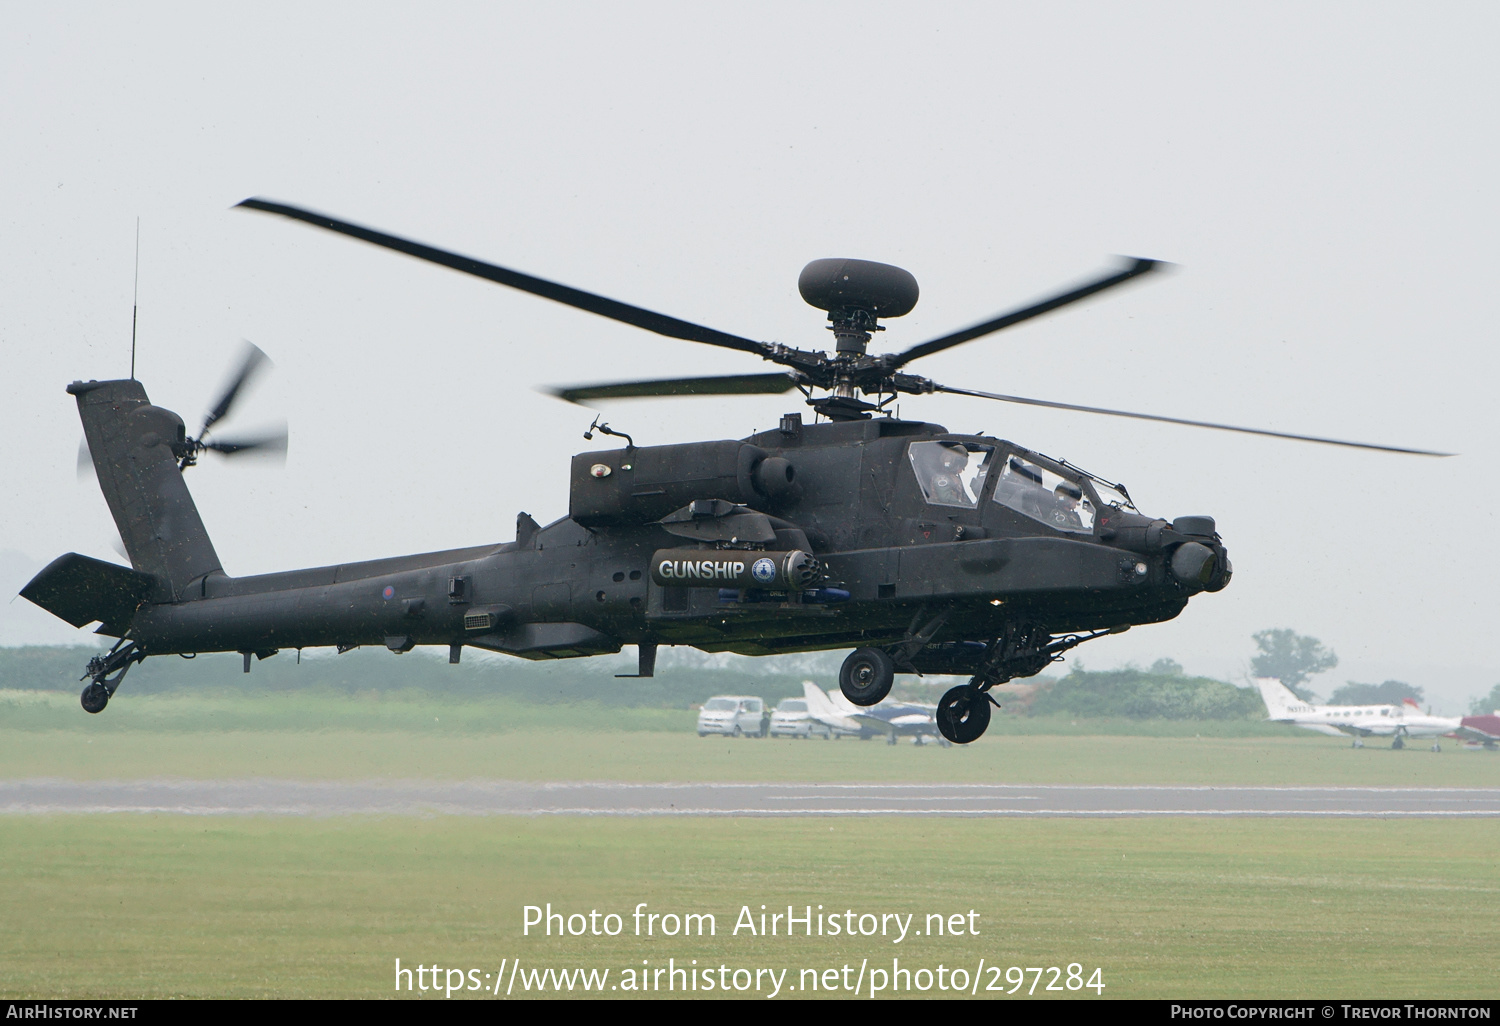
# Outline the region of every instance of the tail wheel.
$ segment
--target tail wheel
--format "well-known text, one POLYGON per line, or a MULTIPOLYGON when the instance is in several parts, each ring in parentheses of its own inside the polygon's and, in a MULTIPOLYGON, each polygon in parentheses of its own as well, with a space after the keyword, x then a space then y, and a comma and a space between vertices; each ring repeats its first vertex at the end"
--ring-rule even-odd
POLYGON ((110 697, 109 691, 102 683, 94 682, 84 688, 80 697, 82 707, 87 713, 96 714, 105 709, 110 697))
POLYGON ((865 647, 854 651, 845 660, 839 674, 840 691, 852 703, 859 706, 872 706, 877 704, 889 694, 894 680, 895 666, 894 661, 888 653, 879 648, 865 647))
POLYGON ((938 728, 943 737, 954 744, 968 744, 982 736, 989 724, 991 713, 991 701, 988 695, 972 685, 966 684, 951 688, 942 698, 938 704, 935 717, 938 728))

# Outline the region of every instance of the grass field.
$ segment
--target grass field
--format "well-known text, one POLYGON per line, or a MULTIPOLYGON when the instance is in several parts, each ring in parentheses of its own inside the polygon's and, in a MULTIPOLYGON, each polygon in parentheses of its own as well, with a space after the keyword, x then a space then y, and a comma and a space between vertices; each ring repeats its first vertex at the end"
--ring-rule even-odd
POLYGON ((341 696, 325 693, 154 695, 116 701, 100 716, 87 716, 68 693, 0 691, 0 778, 35 777, 102 778, 267 776, 309 779, 389 778, 664 781, 819 781, 1461 786, 1500 786, 1500 753, 1466 751, 1452 741, 1438 754, 1418 743, 1400 752, 1377 740, 1360 751, 1337 739, 1262 723, 1104 720, 1041 721, 998 716, 984 739, 964 748, 842 741, 697 738, 691 710, 515 701, 506 698, 446 700, 429 692, 341 696))
POLYGON ((900 964, 908 968, 1059 965, 1102 969, 1106 997, 1492 997, 1500 924, 1488 911, 1500 893, 1500 823, 1349 821, 939 821, 467 819, 213 820, 165 817, 0 817, 0 990, 7 996, 391 996, 396 962, 495 971, 504 957, 537 968, 625 968, 674 960, 718 967, 817 969, 900 964), (979 912, 978 937, 837 938, 731 935, 740 905, 882 913, 979 912), (522 905, 550 903, 558 910, 618 912, 627 924, 622 937, 521 937, 522 905), (689 939, 631 937, 629 913, 641 901, 656 911, 715 913, 717 936, 689 939))
MULTIPOLYGON (((495 817, 287 818, 0 815, 0 997, 392 996, 395 962, 491 971, 519 956, 526 968, 625 970, 675 959, 715 967, 792 970, 857 967, 949 968, 1078 965, 1102 969, 1106 997, 1491 997, 1500 925, 1488 911, 1500 890, 1500 820, 713 820, 495 817), (882 913, 980 912, 980 936, 887 938, 730 936, 740 905, 882 913), (697 939, 520 936, 522 905, 548 903, 567 912, 652 910, 714 913, 719 935, 697 939)), ((142 695, 88 718, 70 694, 0 693, 0 778, 211 778, 958 782, 1500 786, 1497 753, 1368 747, 1252 724, 1113 721, 1044 723, 998 718, 992 733, 968 748, 841 742, 697 738, 689 711, 401 694, 142 695)))
POLYGON ((204 779, 255 776, 301 779, 475 779, 664 782, 985 782, 1123 784, 1423 786, 1500 786, 1500 760, 1494 752, 1364 749, 1355 751, 1330 738, 1163 738, 1116 736, 988 736, 965 748, 844 741, 701 738, 680 732, 565 732, 554 729, 496 734, 453 734, 347 730, 292 732, 250 731, 166 732, 0 731, 0 779, 39 777, 90 779, 173 777, 204 779))
MULTIPOLYGON (((0 725, 14 729, 83 729, 95 733, 130 731, 274 730, 278 731, 395 729, 443 733, 499 733, 537 729, 693 731, 697 712, 684 706, 611 704, 585 697, 569 701, 565 691, 540 692, 534 697, 505 694, 446 694, 434 689, 383 690, 347 694, 328 688, 288 691, 225 689, 140 695, 127 693, 116 698, 105 713, 93 718, 81 711, 76 691, 0 689, 0 725)), ((1286 737, 1287 727, 1254 719, 1212 720, 1133 719, 1124 717, 1081 719, 1060 715, 1041 717, 996 715, 989 729, 996 735, 1089 735, 1104 734, 1161 736, 1286 737)), ((921 696, 934 703, 940 692, 921 696)))

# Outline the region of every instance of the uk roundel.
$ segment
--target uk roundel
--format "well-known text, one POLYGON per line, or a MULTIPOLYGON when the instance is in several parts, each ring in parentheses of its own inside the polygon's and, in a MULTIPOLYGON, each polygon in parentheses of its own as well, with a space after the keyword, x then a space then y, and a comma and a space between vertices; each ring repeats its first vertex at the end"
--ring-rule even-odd
POLYGON ((754 580, 763 584, 769 584, 775 579, 776 569, 774 561, 769 558, 762 558, 755 561, 751 568, 751 574, 754 580))
POLYGON ((387 600, 391 599, 394 595, 395 590, 393 586, 388 585, 383 590, 382 594, 383 598, 387 600))

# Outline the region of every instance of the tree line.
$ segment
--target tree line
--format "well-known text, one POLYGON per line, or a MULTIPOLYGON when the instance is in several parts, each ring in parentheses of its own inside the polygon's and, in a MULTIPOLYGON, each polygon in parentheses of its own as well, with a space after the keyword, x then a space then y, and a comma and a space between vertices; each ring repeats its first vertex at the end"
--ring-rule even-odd
MULTIPOLYGON (((415 653, 397 658, 382 650, 313 656, 299 662, 292 651, 253 665, 251 674, 242 674, 238 655, 206 655, 197 660, 151 659, 132 670, 125 686, 136 693, 221 690, 284 691, 327 687, 347 694, 411 689, 431 690, 462 698, 502 694, 537 702, 595 701, 610 705, 689 707, 717 693, 759 694, 771 702, 801 694, 801 680, 811 679, 832 691, 842 653, 816 653, 794 658, 708 657, 690 650, 664 652, 655 679, 620 681, 613 675, 633 670, 633 661, 622 657, 536 663, 499 657, 470 657, 459 667, 415 653)), ((1212 678, 1186 674, 1178 661, 1163 657, 1147 668, 1132 666, 1103 671, 1089 670, 1075 660, 1066 676, 1018 682, 1037 684, 1031 695, 1006 702, 1008 710, 1024 714, 1183 720, 1258 719, 1267 715, 1257 690, 1212 678)), ((1280 627, 1252 635, 1257 652, 1250 661, 1253 676, 1276 678, 1306 701, 1320 700, 1308 684, 1313 676, 1338 667, 1338 657, 1317 639, 1280 627)), ((0 688, 77 690, 80 670, 94 650, 59 646, 0 648, 0 688)), ((1398 704, 1407 697, 1425 704, 1425 689, 1395 679, 1376 684, 1348 681, 1328 695, 1329 704, 1398 704)), ((1478 715, 1500 710, 1500 684, 1472 702, 1471 713, 1478 715)), ((920 681, 901 690, 910 698, 921 696, 920 681)), ((944 677, 924 680, 938 688, 952 686, 944 677)))

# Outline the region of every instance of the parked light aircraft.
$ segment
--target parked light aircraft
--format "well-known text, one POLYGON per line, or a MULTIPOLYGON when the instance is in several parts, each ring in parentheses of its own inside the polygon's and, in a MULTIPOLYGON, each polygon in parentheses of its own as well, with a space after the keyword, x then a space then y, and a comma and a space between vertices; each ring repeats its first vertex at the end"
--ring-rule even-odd
MULTIPOLYGON (((1363 738, 1373 736, 1392 737, 1392 749, 1405 748, 1405 739, 1413 737, 1435 737, 1451 734, 1461 728, 1460 718, 1425 715, 1413 700, 1407 699, 1400 705, 1377 704, 1352 706, 1318 705, 1304 702, 1275 678, 1257 678, 1255 682, 1267 707, 1270 720, 1294 725, 1333 736, 1353 736, 1353 747, 1363 747, 1363 738)), ((1441 751, 1440 744, 1434 740, 1432 751, 1441 751)))
POLYGON ((935 737, 944 748, 950 744, 938 731, 935 715, 937 707, 933 705, 886 700, 869 707, 856 706, 839 693, 831 696, 811 681, 802 684, 809 712, 817 720, 835 731, 856 732, 863 736, 886 734, 889 744, 895 745, 899 737, 913 737, 915 744, 924 744, 927 737, 935 737))
POLYGON ((1467 742, 1479 744, 1488 749, 1500 748, 1500 710, 1495 710, 1491 715, 1467 716, 1461 718, 1459 727, 1455 733, 1459 737, 1467 742))

